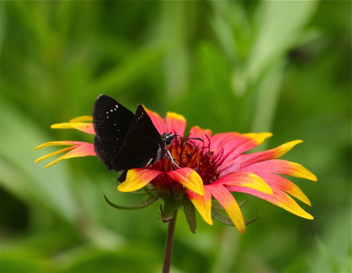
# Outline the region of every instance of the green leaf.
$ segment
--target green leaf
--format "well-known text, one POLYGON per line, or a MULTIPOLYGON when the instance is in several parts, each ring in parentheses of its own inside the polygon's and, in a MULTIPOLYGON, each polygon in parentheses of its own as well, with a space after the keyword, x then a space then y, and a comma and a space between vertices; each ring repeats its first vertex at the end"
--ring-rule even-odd
MULTIPOLYGON (((215 201, 215 202, 212 203, 212 208, 213 208, 219 211, 225 211, 225 210, 219 203, 215 201)), ((239 203, 238 202, 239 207, 241 207, 245 205, 248 201, 248 199, 247 199, 243 201, 239 203)))
POLYGON ((212 208, 212 218, 226 225, 230 226, 234 226, 234 223, 232 221, 229 217, 224 215, 216 209, 212 208))
POLYGON ((167 222, 171 220, 175 215, 176 212, 178 208, 176 201, 172 198, 166 198, 164 202, 164 206, 162 208, 161 215, 161 219, 163 222, 167 222))
POLYGON ((185 215, 190 228, 192 232, 192 233, 196 233, 196 228, 197 224, 196 219, 195 208, 192 202, 187 198, 188 199, 184 199, 182 203, 183 205, 185 215))
MULTIPOLYGON (((221 213, 219 210, 212 208, 212 218, 226 225, 230 226, 234 226, 234 224, 230 218, 230 217, 227 216, 221 213)), ((258 219, 262 214, 262 213, 256 217, 249 220, 245 220, 245 225, 248 225, 252 223, 258 219)))
POLYGON ((104 197, 107 203, 111 206, 117 209, 128 210, 134 210, 144 208, 150 205, 155 202, 159 198, 149 198, 145 201, 140 204, 132 206, 123 206, 117 205, 108 200, 108 199, 104 193, 104 197))
POLYGON ((258 219, 262 214, 261 212, 259 215, 249 220, 245 220, 245 225, 248 225, 252 223, 258 219))

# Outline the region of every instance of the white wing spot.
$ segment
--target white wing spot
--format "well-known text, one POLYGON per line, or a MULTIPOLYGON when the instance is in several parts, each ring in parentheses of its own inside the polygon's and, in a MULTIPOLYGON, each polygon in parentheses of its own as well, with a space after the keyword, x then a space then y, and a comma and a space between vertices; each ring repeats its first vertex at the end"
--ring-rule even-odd
POLYGON ((115 105, 117 110, 118 106, 118 105, 115 105))
POLYGON ((105 117, 108 119, 109 119, 109 116, 105 117))
POLYGON ((109 112, 106 112, 107 115, 109 112))
POLYGON ((113 112, 113 109, 110 109, 110 112, 113 112))
POLYGON ((116 126, 116 124, 113 125, 116 126))

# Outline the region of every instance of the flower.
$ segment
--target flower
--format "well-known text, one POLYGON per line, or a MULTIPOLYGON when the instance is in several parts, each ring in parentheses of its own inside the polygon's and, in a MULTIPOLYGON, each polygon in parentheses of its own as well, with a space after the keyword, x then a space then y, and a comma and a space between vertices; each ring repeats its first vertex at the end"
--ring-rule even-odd
MULTIPOLYGON (((122 192, 132 192, 144 188, 151 197, 141 205, 133 208, 145 207, 160 198, 165 201, 162 213, 162 220, 167 221, 173 217, 175 211, 182 205, 192 231, 195 231, 195 224, 194 209, 198 210, 205 222, 212 225, 212 218, 225 223, 233 223, 241 234, 245 231, 245 222, 240 207, 232 192, 243 192, 261 198, 305 219, 313 219, 313 217, 301 208, 289 195, 294 197, 306 204, 311 205, 309 200, 299 187, 281 175, 296 177, 317 181, 316 176, 299 164, 284 160, 277 159, 303 141, 297 140, 289 142, 270 150, 248 154, 244 153, 262 143, 266 138, 271 137, 272 133, 254 133, 242 134, 233 132, 214 134, 209 130, 193 126, 190 131, 188 137, 201 138, 203 142, 186 138, 175 138, 168 148, 175 162, 163 157, 160 161, 142 168, 136 168, 128 170, 125 181, 118 186, 118 190, 122 192), (229 218, 219 211, 225 210, 229 218)), ((39 158, 36 162, 65 151, 71 151, 46 166, 50 166, 62 159, 85 156, 95 156, 94 145, 90 143, 70 141, 54 141, 40 145, 36 149, 52 145, 74 145, 69 147, 39 158)), ((183 137, 186 126, 186 121, 184 117, 175 113, 168 112, 165 121, 156 113, 146 109, 148 114, 159 133, 170 132, 183 137)), ((95 134, 90 117, 81 117, 72 120, 68 123, 55 124, 50 128, 73 128, 91 134, 95 134)), ((108 203, 117 208, 126 208, 112 204, 106 197, 108 203)))

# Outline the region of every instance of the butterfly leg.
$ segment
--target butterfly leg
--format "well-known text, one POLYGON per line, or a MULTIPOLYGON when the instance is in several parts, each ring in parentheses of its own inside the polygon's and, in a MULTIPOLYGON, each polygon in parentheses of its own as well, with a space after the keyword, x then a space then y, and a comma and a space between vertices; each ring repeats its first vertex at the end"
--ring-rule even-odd
POLYGON ((167 155, 164 155, 164 157, 170 160, 171 160, 172 163, 179 168, 181 167, 177 165, 179 164, 176 164, 170 152, 168 152, 170 151, 166 149, 167 155))
POLYGON ((150 158, 150 159, 146 165, 146 167, 150 165, 153 160, 153 158, 150 158))

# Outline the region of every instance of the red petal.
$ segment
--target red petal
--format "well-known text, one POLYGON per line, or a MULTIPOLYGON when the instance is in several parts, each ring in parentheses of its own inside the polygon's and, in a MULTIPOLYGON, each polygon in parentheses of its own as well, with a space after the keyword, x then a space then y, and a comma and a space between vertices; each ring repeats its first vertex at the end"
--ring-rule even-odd
POLYGON ((167 112, 166 118, 165 121, 165 133, 174 133, 183 137, 186 126, 186 119, 181 115, 171 112, 167 112))
POLYGON ((300 164, 284 160, 276 159, 271 159, 273 160, 269 160, 253 164, 242 169, 240 170, 243 171, 257 173, 257 172, 272 173, 281 174, 296 177, 308 179, 313 181, 317 181, 317 177, 312 173, 300 164))
MULTIPOLYGON (((190 133, 190 137, 195 138, 200 138, 204 141, 204 145, 205 147, 209 145, 211 134, 212 136, 212 131, 208 129, 201 129, 200 127, 196 126, 195 126, 191 128, 190 133)), ((194 143, 198 146, 202 146, 203 144, 202 142, 198 141, 194 141, 194 143)))
POLYGON ((229 216, 240 233, 244 233, 245 231, 245 225, 241 210, 235 199, 231 193, 222 185, 218 184, 212 184, 208 186, 209 190, 214 197, 225 210, 229 216))
POLYGON ((267 194, 248 188, 242 187, 238 187, 234 186, 236 187, 230 187, 230 191, 238 192, 247 193, 265 200, 274 204, 290 212, 303 218, 309 219, 313 219, 313 217, 302 209, 293 199, 286 194, 280 190, 273 188, 273 194, 267 194))
POLYGON ((173 179, 174 180, 180 183, 186 188, 189 190, 194 192, 200 195, 204 195, 205 194, 204 187, 202 179, 197 172, 190 168, 182 168, 178 169, 175 169, 177 170, 167 172, 167 175, 173 179))
POLYGON ((250 154, 246 154, 240 155, 231 162, 230 164, 235 164, 239 165, 243 168, 246 166, 253 164, 257 162, 263 161, 280 157, 289 151, 296 145, 303 142, 302 140, 297 140, 289 142, 288 142, 273 149, 271 149, 266 151, 250 154))
POLYGON ((158 130, 159 134, 163 134, 163 128, 164 120, 156 113, 150 110, 143 106, 146 111, 148 115, 151 119, 156 129, 158 130))
POLYGON ((268 194, 272 194, 273 192, 272 190, 266 182, 259 176, 253 173, 245 172, 236 172, 227 175, 216 181, 211 184, 221 184, 227 186, 233 186, 246 187, 254 189, 268 194))
POLYGON ((224 161, 220 170, 221 172, 225 170, 230 167, 233 167, 232 160, 242 153, 247 151, 255 147, 271 135, 270 133, 248 134, 242 134, 231 132, 233 133, 223 133, 217 134, 211 137, 211 149, 214 149, 216 154, 222 153, 224 161))
POLYGON ((79 145, 75 145, 75 148, 71 151, 62 157, 64 158, 64 159, 76 157, 95 156, 96 156, 96 154, 94 150, 94 145, 90 143, 85 143, 85 142, 79 145))
POLYGON ((55 141, 51 142, 48 142, 41 145, 35 148, 35 150, 40 148, 57 145, 74 145, 60 150, 41 157, 34 162, 36 163, 57 154, 67 151, 69 151, 69 152, 48 164, 44 167, 46 168, 53 165, 61 160, 66 159, 78 157, 91 156, 96 156, 94 149, 94 145, 90 143, 85 142, 73 141, 55 141))
POLYGON ((255 173, 262 178, 271 188, 275 188, 279 190, 283 191, 291 195, 301 201, 310 206, 311 204, 308 198, 297 185, 293 183, 289 180, 279 175, 275 174, 264 173, 258 172, 259 173, 255 173))
POLYGON ((189 198, 204 220, 207 223, 211 225, 213 224, 211 216, 211 202, 212 198, 209 190, 207 185, 204 186, 205 192, 204 196, 202 196, 189 190, 187 190, 187 194, 189 198))

